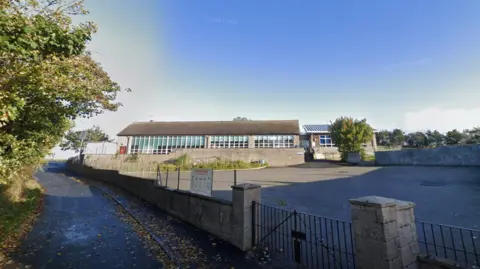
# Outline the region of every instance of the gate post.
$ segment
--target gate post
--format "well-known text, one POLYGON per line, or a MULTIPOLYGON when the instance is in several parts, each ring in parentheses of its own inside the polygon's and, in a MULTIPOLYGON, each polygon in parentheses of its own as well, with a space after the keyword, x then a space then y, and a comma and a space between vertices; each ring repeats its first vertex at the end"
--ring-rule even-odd
MULTIPOLYGON (((254 227, 253 226, 253 202, 260 203, 261 197, 261 186, 253 184, 246 184, 248 183, 232 186, 232 203, 233 207, 232 218, 232 243, 243 251, 249 250, 253 245, 254 241, 252 236, 254 227)), ((256 215, 260 214, 256 211, 256 215)))
POLYGON ((414 218, 414 203, 376 196, 369 196, 350 200, 349 201, 351 205, 352 223, 352 231, 354 239, 355 258, 356 268, 363 269, 412 269, 417 268, 418 245, 415 221, 414 218))

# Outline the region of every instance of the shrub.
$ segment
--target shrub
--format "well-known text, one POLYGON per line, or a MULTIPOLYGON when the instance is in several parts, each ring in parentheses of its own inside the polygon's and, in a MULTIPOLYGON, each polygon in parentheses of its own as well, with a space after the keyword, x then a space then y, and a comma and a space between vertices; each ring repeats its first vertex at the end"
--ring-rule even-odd
POLYGON ((236 160, 234 161, 221 158, 216 158, 212 161, 201 163, 196 164, 192 163, 191 159, 186 153, 178 158, 172 163, 162 163, 157 165, 161 171, 174 171, 179 168, 183 171, 187 171, 195 168, 204 169, 223 170, 240 169, 244 169, 264 167, 269 166, 266 164, 263 165, 257 162, 253 162, 251 163, 240 160, 236 160))

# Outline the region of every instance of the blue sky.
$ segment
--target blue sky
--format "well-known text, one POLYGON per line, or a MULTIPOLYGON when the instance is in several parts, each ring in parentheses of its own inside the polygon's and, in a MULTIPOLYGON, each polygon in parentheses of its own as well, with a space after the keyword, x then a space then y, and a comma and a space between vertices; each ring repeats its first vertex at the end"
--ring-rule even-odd
POLYGON ((464 129, 480 124, 480 16, 480 1, 442 0, 337 1, 289 0, 144 0, 140 1, 114 0, 86 0, 86 6, 92 13, 83 19, 95 21, 100 28, 88 47, 107 72, 124 87, 131 87, 133 92, 119 96, 124 105, 118 112, 76 122, 78 130, 99 124, 112 136, 132 121, 161 120, 229 120, 236 116, 246 116, 253 119, 299 119, 301 123, 326 123, 340 116, 366 117, 376 129, 398 127, 408 130, 435 128, 444 131, 455 128, 464 129))

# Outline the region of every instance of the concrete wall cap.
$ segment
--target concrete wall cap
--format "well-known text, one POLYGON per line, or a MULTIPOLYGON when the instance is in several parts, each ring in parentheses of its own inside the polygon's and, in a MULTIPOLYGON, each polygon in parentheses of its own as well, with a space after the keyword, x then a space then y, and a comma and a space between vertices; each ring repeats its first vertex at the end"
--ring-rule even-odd
POLYGON ((416 204, 412 202, 398 200, 396 201, 397 205, 397 207, 400 211, 401 210, 409 209, 416 206, 416 204))
POLYGON ((397 204, 397 200, 390 198, 383 197, 379 196, 367 196, 365 197, 356 198, 352 199, 349 199, 349 203, 353 205, 369 206, 374 207, 387 207, 396 206, 397 204))
POLYGON ((247 183, 242 183, 244 184, 240 184, 231 186, 233 190, 245 190, 261 188, 261 186, 259 185, 247 183))

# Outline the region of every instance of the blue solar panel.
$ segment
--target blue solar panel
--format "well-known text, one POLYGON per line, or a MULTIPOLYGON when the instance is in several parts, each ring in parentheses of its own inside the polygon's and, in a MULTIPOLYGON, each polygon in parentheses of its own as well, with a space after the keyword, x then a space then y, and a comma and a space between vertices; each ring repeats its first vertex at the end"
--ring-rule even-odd
POLYGON ((328 132, 329 126, 328 124, 325 124, 321 125, 303 125, 304 130, 308 133, 323 132, 328 132))

